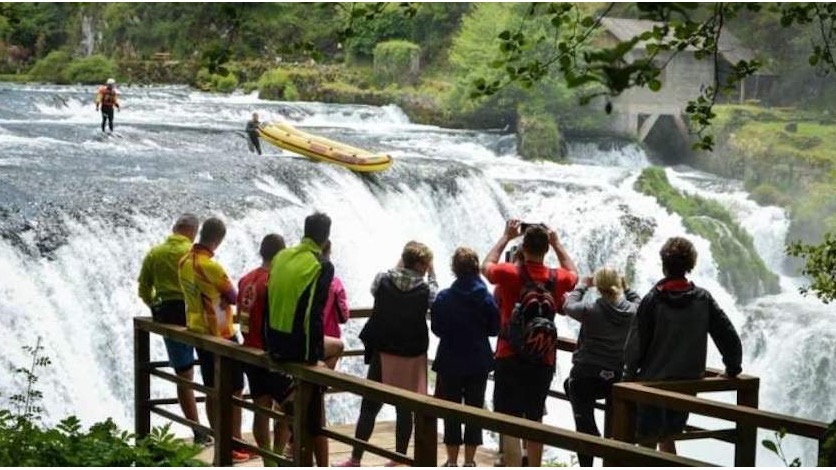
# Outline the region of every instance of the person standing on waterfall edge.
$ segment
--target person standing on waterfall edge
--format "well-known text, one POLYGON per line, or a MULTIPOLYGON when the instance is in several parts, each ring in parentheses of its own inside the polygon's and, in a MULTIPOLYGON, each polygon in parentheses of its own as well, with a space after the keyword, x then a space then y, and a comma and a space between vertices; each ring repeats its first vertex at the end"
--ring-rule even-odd
POLYGON ((246 132, 248 140, 248 147, 250 151, 262 156, 262 153, 259 136, 259 129, 261 125, 258 113, 254 112, 251 120, 246 123, 246 132))
POLYGON ((120 109, 117 96, 118 92, 114 87, 116 81, 112 78, 108 78, 105 85, 100 86, 97 92, 95 102, 97 111, 101 110, 102 118, 101 128, 104 133, 106 124, 107 124, 111 133, 113 132, 114 107, 120 109))
MULTIPOLYGON (((624 381, 700 380, 705 374, 707 350, 707 338, 710 334, 722 357, 726 377, 735 377, 742 372, 742 343, 734 326, 709 292, 687 280, 685 276, 694 269, 698 253, 690 241, 681 237, 671 237, 664 243, 659 253, 664 277, 644 296, 632 321, 625 349, 624 381)), ((675 442, 671 437, 684 431, 690 413, 641 404, 636 411, 636 437, 643 446, 655 448, 658 442, 660 451, 676 454, 675 442)))
MULTIPOLYGON (((190 249, 199 228, 199 219, 195 215, 187 213, 181 215, 174 224, 171 235, 164 242, 152 248, 144 257, 138 281, 138 295, 150 309, 155 322, 186 326, 186 309, 178 272, 178 262, 190 249)), ((189 381, 193 381, 194 369, 194 347, 164 337, 164 341, 170 365, 178 376, 189 381)), ((197 407, 193 390, 183 386, 177 386, 178 401, 184 416, 191 421, 199 422, 197 407)), ((194 443, 198 445, 211 445, 212 439, 205 431, 194 429, 194 443)))

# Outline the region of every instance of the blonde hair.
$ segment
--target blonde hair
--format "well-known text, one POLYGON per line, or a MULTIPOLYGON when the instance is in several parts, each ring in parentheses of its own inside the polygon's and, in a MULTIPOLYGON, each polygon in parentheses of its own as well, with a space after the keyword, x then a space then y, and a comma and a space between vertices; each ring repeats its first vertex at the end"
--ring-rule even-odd
POLYGON ((609 267, 605 267, 597 270, 594 275, 594 284, 602 297, 612 302, 616 301, 623 293, 620 274, 614 269, 609 267))
POLYGON ((422 263, 429 266, 433 259, 433 254, 429 247, 422 243, 415 241, 410 241, 405 246, 402 253, 401 258, 404 267, 411 269, 415 268, 417 264, 422 263))

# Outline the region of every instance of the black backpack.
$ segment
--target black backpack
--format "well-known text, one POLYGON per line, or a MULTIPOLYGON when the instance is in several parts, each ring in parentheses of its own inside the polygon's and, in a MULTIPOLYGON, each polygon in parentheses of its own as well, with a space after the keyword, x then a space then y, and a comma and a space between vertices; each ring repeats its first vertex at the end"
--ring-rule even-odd
POLYGON ((546 283, 538 283, 533 281, 524 266, 518 266, 518 274, 523 283, 520 296, 512 311, 511 316, 502 334, 503 338, 508 341, 514 354, 525 362, 533 364, 555 366, 555 353, 558 343, 557 329, 554 321, 554 317, 559 305, 553 294, 556 283, 556 275, 554 270, 549 270, 549 277, 546 283))

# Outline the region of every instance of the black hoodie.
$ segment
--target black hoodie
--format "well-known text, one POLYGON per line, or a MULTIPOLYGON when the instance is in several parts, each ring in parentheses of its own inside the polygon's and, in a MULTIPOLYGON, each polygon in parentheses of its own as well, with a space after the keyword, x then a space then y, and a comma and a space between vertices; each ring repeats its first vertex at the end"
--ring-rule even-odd
POLYGON ((593 366, 612 371, 621 371, 623 366, 624 347, 631 323, 641 298, 634 291, 628 290, 613 304, 603 298, 598 298, 594 303, 584 302, 583 298, 587 288, 580 286, 568 294, 564 307, 564 312, 582 324, 578 337, 578 346, 573 355, 573 364, 587 366, 593 366))
POLYGON ((742 348, 740 339, 732 323, 707 290, 698 287, 683 279, 664 279, 657 283, 642 300, 632 325, 625 350, 624 380, 661 380, 698 379, 704 376, 707 351, 707 336, 711 336, 722 356, 727 375, 736 376, 741 372, 742 348))

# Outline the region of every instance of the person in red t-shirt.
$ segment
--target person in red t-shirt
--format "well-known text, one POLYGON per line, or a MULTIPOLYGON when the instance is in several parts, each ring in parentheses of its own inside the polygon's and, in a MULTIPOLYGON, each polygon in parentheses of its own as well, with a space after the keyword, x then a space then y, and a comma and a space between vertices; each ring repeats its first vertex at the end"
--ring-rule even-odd
MULTIPOLYGON (((521 248, 524 263, 499 263, 499 258, 510 241, 520 236, 521 220, 512 219, 507 222, 503 235, 487 255, 482 266, 482 272, 489 281, 497 286, 496 295, 500 310, 500 331, 504 330, 507 326, 514 307, 523 289, 523 282, 520 278, 519 269, 525 269, 533 282, 546 283, 554 271, 555 282, 553 296, 561 308, 565 293, 573 289, 578 279, 577 268, 554 231, 541 224, 529 225, 525 231, 521 248), (550 246, 556 253, 560 267, 553 270, 545 266, 543 262, 550 246)), ((497 344, 494 378, 494 411, 541 422, 545 407, 545 402, 554 372, 554 365, 537 365, 525 362, 516 357, 509 343, 500 335, 497 344)), ((540 466, 542 455, 542 443, 526 441, 529 466, 540 466)), ((503 454, 509 457, 520 455, 519 449, 504 448, 511 445, 517 445, 515 439, 503 439, 503 454)), ((520 466, 521 462, 505 461, 507 466, 520 466)))
MULTIPOLYGON (((244 340, 243 345, 264 350, 263 333, 263 326, 266 320, 265 311, 268 278, 272 259, 280 251, 286 247, 282 236, 275 234, 269 234, 262 240, 259 253, 262 259, 262 265, 246 274, 239 282, 237 303, 241 330, 244 340)), ((273 409, 274 403, 279 405, 288 398, 291 392, 292 380, 284 374, 272 373, 265 369, 249 365, 244 365, 244 371, 247 375, 251 395, 255 403, 263 407, 273 409)), ((271 446, 269 428, 269 417, 256 413, 253 423, 253 434, 258 445, 265 450, 283 450, 289 438, 289 429, 286 423, 276 423, 275 446, 271 446)))

